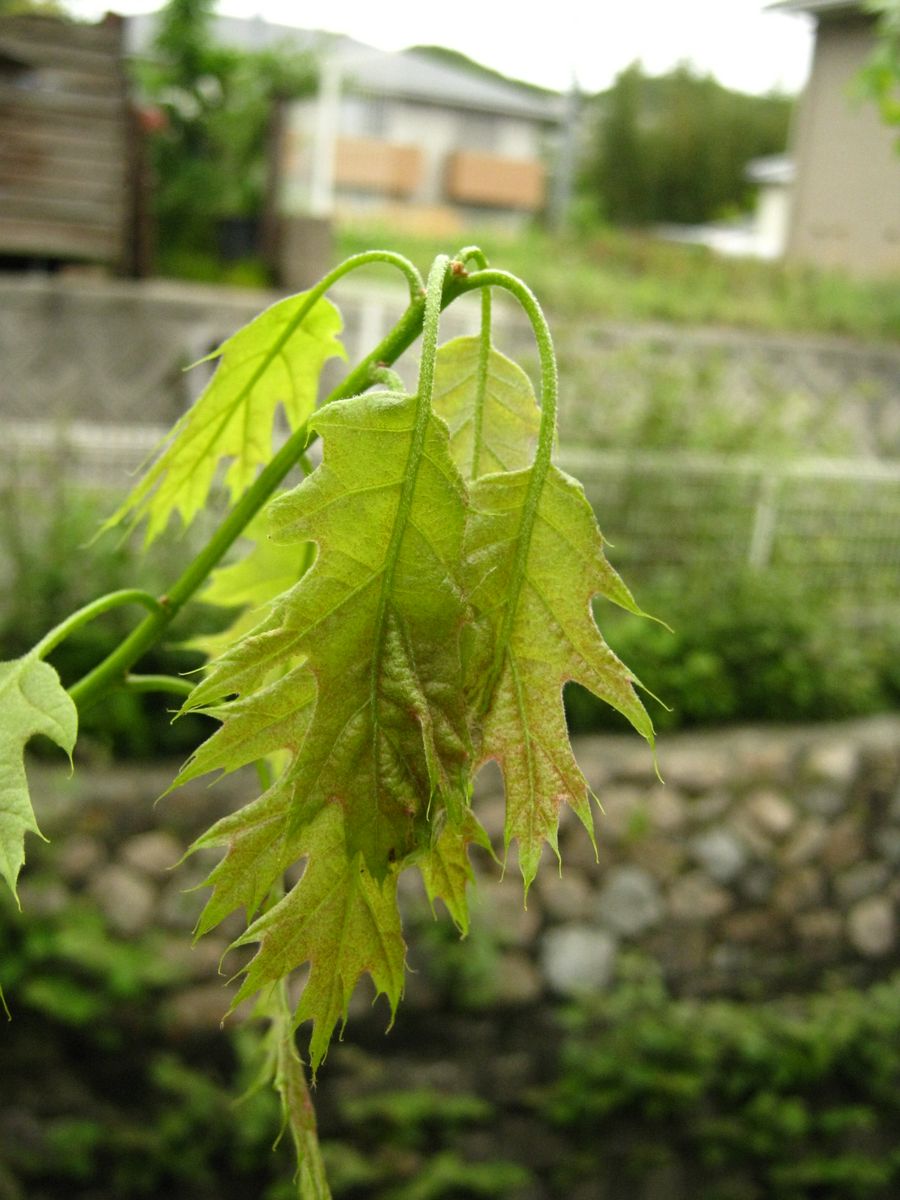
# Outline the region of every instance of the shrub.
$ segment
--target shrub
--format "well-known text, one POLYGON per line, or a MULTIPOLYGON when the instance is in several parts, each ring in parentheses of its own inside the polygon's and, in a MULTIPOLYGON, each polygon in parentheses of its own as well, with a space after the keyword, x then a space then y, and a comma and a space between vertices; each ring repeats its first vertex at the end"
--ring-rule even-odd
MULTIPOLYGON (((131 543, 106 539, 101 546, 91 541, 110 508, 110 495, 65 484, 62 473, 54 481, 49 464, 37 489, 8 488, 0 494, 0 562, 4 563, 0 586, 0 659, 13 659, 28 650, 46 630, 97 595, 129 586, 141 574, 148 589, 160 595, 179 561, 188 562, 192 546, 184 543, 163 555, 158 551, 144 554, 131 543)), ((173 724, 169 710, 176 705, 160 702, 158 697, 121 691, 83 715, 79 754, 88 747, 119 757, 143 758, 158 754, 185 755, 207 731, 206 721, 191 715, 173 724)), ((134 611, 120 607, 75 632, 49 658, 66 684, 73 683, 116 647, 133 626, 134 611)), ((190 613, 188 621, 180 621, 165 644, 150 651, 141 664, 148 673, 181 673, 197 668, 205 659, 178 644, 215 621, 209 609, 190 613)))
POLYGON ((627 1181, 630 1194, 640 1194, 641 1183, 664 1164, 674 1177, 688 1178, 693 1200, 871 1200, 895 1196, 900 1182, 900 1158, 896 1138, 900 1100, 900 977, 864 992, 844 991, 758 1006, 718 1001, 672 1000, 651 968, 633 961, 626 982, 606 998, 570 1012, 561 1076, 542 1106, 550 1120, 573 1136, 582 1150, 577 1162, 560 1167, 561 1195, 583 1178, 627 1181))
MULTIPOLYGON (((654 715, 661 730, 740 721, 796 721, 844 718, 889 709, 900 699, 895 667, 898 651, 896 632, 860 633, 825 594, 801 588, 791 578, 776 571, 701 575, 697 569, 677 590, 663 582, 638 590, 638 597, 649 612, 664 612, 672 628, 643 626, 635 638, 629 624, 612 611, 604 611, 603 626, 610 644, 631 666, 639 678, 653 679, 654 691, 669 708, 654 715)), ((565 694, 570 725, 577 732, 620 727, 615 716, 573 685, 565 694)))

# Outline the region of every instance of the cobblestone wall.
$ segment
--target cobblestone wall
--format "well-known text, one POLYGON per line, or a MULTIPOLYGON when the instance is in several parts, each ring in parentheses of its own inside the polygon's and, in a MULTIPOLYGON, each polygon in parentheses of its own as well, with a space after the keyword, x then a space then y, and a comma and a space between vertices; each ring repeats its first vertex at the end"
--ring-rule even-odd
MULTIPOLYGON (((900 716, 825 727, 734 731, 663 737, 659 755, 663 786, 646 749, 635 736, 580 740, 578 756, 605 809, 598 821, 600 863, 578 823, 564 819, 560 839, 566 869, 545 863, 524 910, 514 862, 502 882, 486 855, 475 864, 481 878, 469 942, 461 944, 446 921, 436 923, 411 872, 402 897, 410 946, 407 994, 388 1037, 386 1008, 362 985, 352 1000, 346 1039, 334 1043, 320 1075, 316 1104, 325 1140, 338 1139, 353 1171, 366 1161, 393 1186, 374 1191, 345 1182, 336 1194, 400 1196, 398 1180, 451 1173, 435 1190, 402 1191, 402 1195, 506 1195, 511 1200, 622 1200, 682 1200, 711 1195, 749 1199, 820 1194, 818 1190, 775 1192, 748 1167, 721 1175, 719 1190, 702 1190, 689 1144, 650 1144, 664 1126, 639 1109, 609 1122, 555 1124, 541 1107, 567 1055, 565 1006, 574 996, 609 992, 635 968, 635 951, 658 961, 673 995, 761 997, 897 978, 900 885, 900 716), (385 1143, 353 1117, 370 1111, 407 1113, 385 1143), (514 1168, 528 1180, 501 1185, 501 1173, 514 1168)), ((218 961, 241 924, 231 919, 192 948, 190 934, 205 893, 192 891, 216 860, 202 853, 172 870, 192 836, 254 791, 253 775, 189 786, 153 805, 172 779, 171 768, 78 767, 74 775, 38 765, 30 772, 39 818, 51 844, 30 837, 21 894, 25 917, 6 904, 4 921, 38 917, 25 971, 6 988, 14 1019, 4 1061, 14 1080, 0 1107, 0 1198, 54 1200, 63 1191, 18 1189, 1 1165, 42 1161, 51 1151, 54 1128, 85 1129, 85 1116, 101 1121, 112 1059, 140 1063, 147 1038, 170 1060, 173 1054, 204 1061, 221 1057, 230 1043, 219 1027, 230 996, 218 961), (136 942, 153 963, 152 1022, 137 1022, 135 1001, 117 1000, 130 1041, 97 1061, 66 1058, 76 1033, 46 1032, 58 1010, 37 1004, 48 928, 74 901, 102 912, 109 939, 56 944, 59 952, 115 961, 102 947, 136 942)), ((502 832, 502 800, 496 775, 485 774, 475 804, 492 837, 502 832)), ((888 1160, 893 1144, 867 1134, 866 1170, 888 1160)), ((135 1194, 115 1187, 102 1163, 89 1200, 135 1194)), ((237 952, 224 960, 228 974, 241 966, 237 952)), ((189 1194, 232 1196, 223 1179, 219 1190, 189 1194)), ((894 1195, 877 1188, 858 1195, 894 1195)))
MULTIPOLYGON (((816 986, 826 977, 861 984, 886 975, 900 963, 897 922, 900 881, 900 717, 884 717, 855 723, 798 729, 750 729, 664 737, 658 758, 663 784, 644 745, 631 737, 590 737, 577 743, 578 757, 604 809, 597 819, 599 864, 581 824, 565 816, 559 841, 565 869, 559 874, 549 854, 524 908, 514 858, 502 881, 486 854, 475 862, 479 883, 471 937, 489 962, 475 1005, 528 1006, 612 986, 620 953, 633 948, 657 959, 674 993, 761 996, 816 986)), ((210 788, 192 785, 153 805, 171 779, 163 769, 76 771, 73 781, 39 768, 34 789, 42 829, 53 839, 48 848, 33 840, 21 890, 24 912, 48 912, 81 891, 96 899, 115 936, 132 937, 161 924, 166 954, 190 964, 191 987, 170 1001, 185 1025, 217 1023, 227 1003, 214 967, 239 927, 232 921, 190 949, 189 936, 204 894, 185 890, 201 882, 217 855, 199 854, 172 872, 190 839, 224 810, 252 794, 253 780, 241 775, 210 788)), ((424 896, 410 871, 401 890, 411 945, 406 1005, 426 1010, 442 1006, 448 979, 424 896)), ((503 802, 498 776, 485 771, 476 794, 476 809, 495 843, 502 834, 503 802)), ((356 1010, 366 1012, 369 1000, 362 987, 356 1010)))

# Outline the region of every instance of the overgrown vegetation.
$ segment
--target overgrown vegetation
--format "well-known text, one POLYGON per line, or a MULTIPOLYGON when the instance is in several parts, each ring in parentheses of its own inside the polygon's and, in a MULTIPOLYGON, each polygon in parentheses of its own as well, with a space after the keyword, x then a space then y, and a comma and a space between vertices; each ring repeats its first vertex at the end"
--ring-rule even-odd
MULTIPOLYGON (((650 963, 622 958, 616 988, 570 1007, 563 1016, 559 1070, 536 1090, 493 1098, 415 1081, 415 1073, 440 1080, 439 1055, 424 1036, 399 1049, 402 1073, 389 1060, 376 1069, 375 1028, 366 1049, 352 1043, 343 1049, 348 1075, 338 1066, 339 1089, 323 1088, 324 1151, 334 1195, 352 1200, 462 1200, 540 1195, 559 1200, 593 1189, 627 1189, 630 1196, 687 1195, 698 1200, 891 1200, 900 1184, 900 1164, 895 1135, 900 1109, 900 978, 859 991, 844 989, 761 1003, 673 998, 650 963), (544 1124, 552 1151, 536 1174, 518 1163, 523 1147, 508 1136, 526 1114, 544 1124)), ((15 992, 15 1021, 4 1033, 4 1099, 0 1107, 0 1196, 5 1200, 97 1200, 167 1194, 199 1200, 287 1200, 293 1193, 288 1148, 271 1149, 279 1124, 278 1100, 264 1089, 233 1103, 253 1082, 261 1050, 259 1028, 183 1036, 167 1016, 167 999, 185 980, 184 962, 150 934, 130 943, 114 937, 87 900, 53 910, 52 850, 36 856, 36 881, 47 888, 45 911, 24 923, 14 918, 10 899, 0 902, 0 982, 15 992)), ((453 1006, 436 1010, 420 1031, 454 1025, 453 1006)))
MULTIPOLYGON (((217 253, 222 219, 261 218, 269 169, 269 133, 276 101, 308 94, 315 89, 316 67, 311 58, 286 48, 248 52, 222 46, 213 37, 214 0, 169 0, 161 11, 151 57, 135 64, 137 88, 144 102, 154 106, 158 117, 148 137, 154 176, 153 196, 162 269, 179 273, 179 264, 201 262, 217 253)), ((251 275, 244 282, 260 282, 251 275)), ((252 243, 244 253, 253 254, 252 243)))
POLYGON ((579 1148, 574 1158, 560 1164, 556 1182, 559 1195, 571 1194, 583 1180, 614 1181, 614 1188, 638 1196, 649 1182, 703 1200, 889 1200, 900 1186, 900 1153, 895 1135, 900 1112, 900 982, 897 978, 862 992, 846 990, 762 1005, 700 1000, 676 1000, 668 994, 654 969, 636 962, 631 979, 607 996, 571 1012, 560 1080, 541 1106, 549 1118, 574 1138, 579 1148))
POLYGON ((747 164, 755 158, 785 152, 793 101, 785 95, 753 96, 729 90, 710 76, 701 76, 685 64, 657 78, 646 75, 638 62, 619 73, 611 88, 593 100, 593 143, 584 160, 582 190, 595 203, 598 214, 617 225, 630 226, 667 222, 699 224, 749 209, 755 192, 745 175, 747 164))
MULTIPOLYGON (((174 566, 187 564, 191 553, 191 538, 162 554, 158 549, 143 554, 133 542, 109 539, 99 542, 95 538, 109 507, 109 493, 88 491, 66 482, 65 467, 50 460, 39 470, 40 485, 17 487, 13 481, 0 491, 0 659, 13 659, 25 653, 47 630, 100 593, 126 588, 139 572, 152 590, 161 594, 174 566)), ((94 706, 84 714, 79 755, 137 758, 187 754, 208 728, 208 723, 195 715, 173 723, 173 704, 166 705, 151 693, 121 692, 114 703, 94 706)), ((75 681, 115 648, 133 625, 133 614, 122 608, 112 611, 104 621, 84 625, 54 651, 49 659, 65 681, 75 681)), ((194 610, 173 629, 171 638, 150 650, 144 664, 149 672, 165 674, 194 671, 202 665, 203 655, 184 644, 223 623, 212 608, 194 610)))
MULTIPOLYGON (((592 320, 659 320, 682 324, 709 324, 772 330, 832 333, 896 341, 900 327, 900 291, 892 281, 856 281, 842 274, 717 256, 705 247, 670 244, 649 236, 593 226, 558 238, 535 228, 523 236, 501 243, 512 269, 532 281, 548 310, 560 319, 583 320, 587 313, 592 320)), ((418 238, 363 226, 337 230, 339 253, 350 254, 377 240, 391 240, 412 257, 428 256, 438 245, 436 239, 418 238)), ((498 241, 496 233, 485 240, 498 241)))
MULTIPOLYGON (((56 1200, 62 1194, 77 1200, 120 1200, 165 1194, 197 1200, 286 1200, 295 1195, 288 1144, 278 1138, 281 1116, 276 1095, 258 1084, 259 1063, 266 1053, 260 1024, 229 1025, 227 1032, 180 1028, 170 1003, 191 981, 190 955, 180 936, 154 929, 126 941, 109 927, 88 894, 59 903, 56 850, 52 846, 36 854, 28 890, 30 917, 17 920, 9 897, 0 898, 0 985, 15 998, 13 1023, 4 1030, 4 1095, 0 1103, 0 1200, 56 1200)), ((470 1093, 412 1085, 383 1071, 377 1084, 326 1102, 324 1151, 333 1195, 351 1200, 450 1200, 515 1197, 530 1174, 499 1149, 494 1157, 475 1159, 464 1150, 467 1135, 500 1119, 492 1104, 470 1093)))
MULTIPOLYGON (((654 709, 654 721, 662 730, 745 722, 832 720, 896 709, 900 703, 900 629, 855 629, 846 611, 812 581, 776 568, 761 572, 720 570, 709 564, 681 570, 675 579, 662 576, 640 588, 643 602, 651 612, 664 612, 672 630, 659 626, 642 630, 637 638, 613 611, 602 614, 609 644, 632 664, 638 678, 653 680, 653 690, 666 704, 666 710, 654 709)), ((619 721, 574 685, 567 690, 566 701, 570 726, 577 732, 624 728, 619 721)))

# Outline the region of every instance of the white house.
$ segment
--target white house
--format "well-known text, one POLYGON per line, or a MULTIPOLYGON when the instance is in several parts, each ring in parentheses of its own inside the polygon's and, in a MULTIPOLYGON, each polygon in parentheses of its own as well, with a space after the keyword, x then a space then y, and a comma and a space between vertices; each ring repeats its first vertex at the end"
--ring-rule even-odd
POLYGON ((378 219, 439 233, 453 233, 468 224, 499 223, 514 228, 544 208, 547 197, 547 166, 564 113, 564 99, 479 75, 416 52, 388 53, 357 49, 333 53, 325 62, 318 97, 289 104, 285 117, 282 169, 282 208, 288 214, 378 219))
MULTIPOLYGON (((449 235, 475 220, 516 227, 546 206, 548 170, 565 116, 566 102, 561 96, 499 79, 416 52, 387 53, 340 35, 267 23, 258 17, 248 20, 217 16, 212 25, 216 41, 250 51, 282 48, 313 53, 321 65, 322 82, 318 98, 286 104, 281 122, 280 207, 286 217, 387 218, 393 223, 449 235)), ((133 56, 149 54, 158 16, 150 14, 127 19, 127 48, 133 56)))

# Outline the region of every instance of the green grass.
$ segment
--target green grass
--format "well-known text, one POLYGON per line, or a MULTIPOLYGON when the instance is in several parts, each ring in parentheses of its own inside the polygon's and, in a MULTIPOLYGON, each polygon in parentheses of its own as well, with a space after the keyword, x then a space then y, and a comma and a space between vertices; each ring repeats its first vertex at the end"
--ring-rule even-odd
MULTIPOLYGON (((613 320, 655 320, 686 324, 720 324, 751 329, 819 332, 882 340, 900 340, 900 280, 858 281, 841 274, 717 256, 705 248, 666 243, 651 237, 612 230, 554 237, 536 228, 513 240, 492 232, 462 236, 459 241, 483 245, 495 263, 523 277, 552 315, 613 320)), ((379 227, 362 227, 337 231, 337 258, 380 244, 405 253, 422 267, 437 253, 449 250, 445 243, 379 227)))

